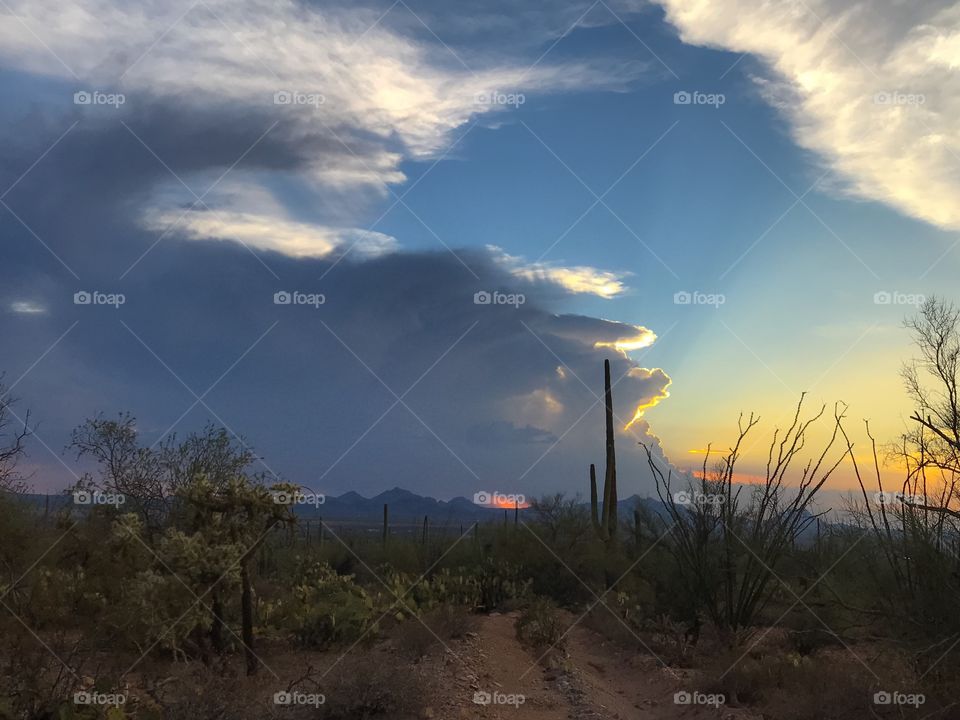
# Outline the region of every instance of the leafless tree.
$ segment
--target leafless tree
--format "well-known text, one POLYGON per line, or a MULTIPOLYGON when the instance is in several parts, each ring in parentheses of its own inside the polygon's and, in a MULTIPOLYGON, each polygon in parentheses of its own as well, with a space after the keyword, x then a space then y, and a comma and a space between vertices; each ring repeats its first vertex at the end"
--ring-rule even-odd
POLYGON ((899 625, 940 637, 960 637, 960 630, 953 609, 960 596, 957 555, 960 526, 958 474, 960 470, 960 399, 957 382, 960 375, 960 311, 951 303, 932 296, 905 325, 911 332, 919 356, 904 365, 901 372, 908 394, 915 405, 912 424, 887 454, 904 467, 903 474, 892 483, 885 483, 876 442, 866 422, 865 427, 872 454, 866 466, 855 457, 851 438, 844 436, 860 487, 862 500, 851 504, 851 516, 873 537, 883 563, 873 575, 888 584, 878 596, 884 611, 898 619, 899 625))
POLYGON ((209 425, 179 441, 174 433, 152 446, 141 444, 135 418, 128 413, 121 413, 115 420, 99 415, 89 419, 73 431, 70 446, 76 453, 78 458, 91 457, 100 467, 99 483, 88 476, 81 482, 126 496, 126 508, 140 514, 148 528, 156 529, 178 509, 177 500, 185 488, 202 476, 216 493, 245 472, 256 457, 243 440, 234 440, 225 429, 209 425))
POLYGON ((960 380, 960 311, 954 304, 934 296, 924 302, 916 316, 907 319, 905 326, 911 331, 919 356, 904 365, 901 372, 907 391, 915 406, 911 420, 915 423, 902 437, 898 455, 906 462, 908 471, 904 486, 912 497, 926 496, 934 501, 917 504, 926 505, 925 510, 959 519, 960 488, 957 483, 960 472, 960 396, 957 391, 960 380))
POLYGON ((25 451, 25 442, 31 431, 29 423, 29 411, 26 412, 23 419, 19 419, 13 409, 16 399, 10 396, 4 385, 0 381, 0 491, 21 491, 25 489, 24 479, 17 466, 25 451))
POLYGON ((561 492, 532 500, 531 507, 535 521, 546 529, 549 540, 553 544, 557 544, 562 537, 566 542, 568 549, 574 547, 586 537, 591 529, 590 517, 578 497, 567 498, 561 492))

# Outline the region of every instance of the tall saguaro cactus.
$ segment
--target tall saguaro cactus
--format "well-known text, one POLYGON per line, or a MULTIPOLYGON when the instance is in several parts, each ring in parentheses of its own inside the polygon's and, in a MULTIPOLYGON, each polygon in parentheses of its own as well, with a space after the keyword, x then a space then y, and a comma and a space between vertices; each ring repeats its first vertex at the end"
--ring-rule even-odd
POLYGON ((612 392, 609 360, 604 360, 606 442, 606 465, 605 469, 602 510, 598 513, 598 498, 595 466, 590 464, 591 516, 593 525, 600 538, 606 541, 615 540, 617 532, 617 512, 616 461, 614 437, 612 392))

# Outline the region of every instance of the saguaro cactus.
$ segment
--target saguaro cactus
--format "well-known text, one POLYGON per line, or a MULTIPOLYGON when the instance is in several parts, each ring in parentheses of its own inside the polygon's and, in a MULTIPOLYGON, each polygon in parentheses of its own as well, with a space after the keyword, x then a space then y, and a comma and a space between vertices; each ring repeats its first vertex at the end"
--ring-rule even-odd
POLYGON ((597 483, 595 466, 590 464, 591 516, 594 528, 602 540, 615 540, 617 531, 617 510, 616 461, 614 437, 612 392, 609 360, 604 360, 605 397, 606 445, 606 461, 602 510, 598 513, 597 483))

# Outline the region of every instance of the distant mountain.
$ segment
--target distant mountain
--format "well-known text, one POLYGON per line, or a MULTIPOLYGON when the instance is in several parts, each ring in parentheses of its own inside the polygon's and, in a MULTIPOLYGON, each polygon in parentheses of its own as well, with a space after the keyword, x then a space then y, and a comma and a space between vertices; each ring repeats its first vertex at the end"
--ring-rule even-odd
MULTIPOLYGON (((382 521, 383 505, 388 504, 390 525, 394 527, 405 525, 419 526, 424 516, 429 516, 432 527, 453 527, 458 524, 502 522, 505 508, 493 508, 476 504, 467 498, 458 496, 448 501, 441 501, 397 487, 367 499, 353 490, 338 496, 327 496, 324 503, 319 505, 299 504, 294 509, 297 515, 305 519, 317 519, 356 522, 378 526, 382 521)), ((634 509, 638 508, 669 521, 669 514, 665 505, 659 499, 640 496, 636 494, 618 501, 618 515, 623 523, 632 522, 634 509)), ((7 496, 35 507, 40 512, 54 512, 73 503, 71 495, 7 494, 7 496)), ((816 541, 818 530, 815 520, 807 526, 798 539, 799 545, 808 545, 816 541)), ((526 519, 534 511, 520 508, 520 519, 526 519)), ((513 508, 506 508, 508 522, 513 523, 513 508)))
MULTIPOLYGON (((503 517, 503 509, 478 505, 463 497, 456 497, 449 501, 443 501, 427 496, 422 496, 396 486, 371 498, 366 498, 352 491, 339 496, 327 496, 321 505, 297 505, 297 514, 307 518, 316 517, 333 520, 347 520, 376 521, 382 519, 383 504, 389 505, 390 524, 419 523, 426 514, 434 524, 462 522, 484 522, 495 521, 503 517)), ((507 510, 512 519, 513 507, 507 510)), ((521 516, 530 510, 520 509, 521 516)))
MULTIPOLYGON (((449 501, 441 501, 397 487, 367 499, 353 490, 338 496, 327 496, 321 505, 299 504, 294 507, 296 514, 304 518, 321 518, 328 520, 375 522, 382 521, 383 505, 388 504, 391 526, 409 523, 419 524, 426 514, 433 525, 463 523, 500 521, 503 517, 504 508, 493 508, 476 504, 464 497, 457 497, 449 501)), ((73 504, 72 496, 63 494, 49 495, 27 493, 8 495, 14 500, 28 504, 42 513, 48 509, 50 513, 73 504)), ((513 508, 508 508, 507 513, 511 523, 513 518, 513 508)), ((521 508, 520 515, 531 512, 521 508)))
MULTIPOLYGON (((318 505, 300 504, 295 506, 295 513, 304 518, 321 518, 328 520, 378 522, 382 520, 383 505, 388 504, 391 525, 411 523, 418 525, 426 514, 433 525, 480 522, 493 522, 502 520, 505 509, 509 520, 513 521, 513 508, 496 508, 476 504, 470 499, 460 496, 444 502, 428 496, 422 496, 402 488, 395 487, 369 498, 365 497, 354 491, 350 491, 338 496, 326 496, 324 502, 318 505)), ((666 517, 666 510, 660 500, 633 495, 618 502, 618 514, 625 520, 631 520, 634 509, 639 505, 656 514, 666 517)), ((47 508, 51 512, 71 504, 72 500, 70 495, 21 494, 12 496, 43 511, 47 508)), ((520 508, 521 519, 530 514, 533 510, 520 508)))

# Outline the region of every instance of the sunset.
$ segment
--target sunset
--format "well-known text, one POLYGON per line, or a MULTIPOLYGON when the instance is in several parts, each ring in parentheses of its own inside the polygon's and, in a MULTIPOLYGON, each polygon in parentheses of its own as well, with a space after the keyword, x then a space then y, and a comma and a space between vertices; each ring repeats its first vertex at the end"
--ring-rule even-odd
POLYGON ((0 718, 585 718, 959 718, 960 580, 960 5, 952 0, 610 0, 582 1, 96 0, 0 0, 0 129, 0 560, 0 718))

